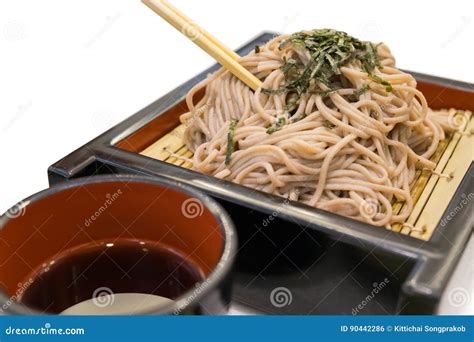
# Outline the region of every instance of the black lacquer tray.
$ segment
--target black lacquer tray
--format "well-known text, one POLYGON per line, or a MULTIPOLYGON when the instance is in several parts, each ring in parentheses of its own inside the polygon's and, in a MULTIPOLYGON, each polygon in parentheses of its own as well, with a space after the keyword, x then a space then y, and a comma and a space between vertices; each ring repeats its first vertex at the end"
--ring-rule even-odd
MULTIPOLYGON (((438 225, 428 240, 422 240, 295 203, 211 177, 140 154, 145 148, 177 126, 179 114, 185 110, 182 100, 189 89, 212 71, 218 69, 215 65, 54 164, 48 170, 50 185, 76 178, 109 173, 132 173, 164 176, 203 190, 220 201, 228 211, 235 223, 239 236, 240 246, 234 278, 234 301, 238 302, 268 314, 427 314, 434 313, 451 274, 472 232, 474 220, 472 215, 473 201, 469 201, 461 210, 456 210, 466 196, 474 191, 474 166, 472 162, 453 195, 443 217, 455 211, 448 224, 438 225)), ((433 108, 454 107, 474 111, 474 85, 420 74, 412 73, 433 108)), ((238 50, 239 54, 246 54, 258 44, 263 44, 274 35, 265 32, 238 50)))

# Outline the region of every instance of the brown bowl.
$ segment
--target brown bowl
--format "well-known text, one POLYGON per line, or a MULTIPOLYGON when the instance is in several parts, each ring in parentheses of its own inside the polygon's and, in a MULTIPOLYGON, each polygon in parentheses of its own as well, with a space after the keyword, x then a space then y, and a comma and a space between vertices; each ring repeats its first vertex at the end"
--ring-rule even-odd
MULTIPOLYGON (((155 241, 179 251, 185 258, 199 267, 203 274, 203 280, 175 299, 173 303, 139 312, 141 314, 223 314, 229 304, 231 283, 229 277, 237 245, 233 225, 225 211, 213 200, 205 194, 172 181, 154 177, 115 175, 83 178, 62 184, 40 192, 18 203, 0 218, 0 310, 12 314, 39 314, 46 313, 21 304, 18 300, 29 285, 32 272, 61 253, 94 242, 118 239, 155 241)), ((60 289, 58 284, 50 284, 60 289)))

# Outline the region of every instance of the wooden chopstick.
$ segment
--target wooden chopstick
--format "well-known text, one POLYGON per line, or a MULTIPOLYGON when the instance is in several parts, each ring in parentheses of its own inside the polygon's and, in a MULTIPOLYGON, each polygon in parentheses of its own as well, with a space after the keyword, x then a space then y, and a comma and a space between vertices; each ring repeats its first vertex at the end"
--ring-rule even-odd
POLYGON ((203 28, 201 27, 196 26, 196 25, 193 20, 188 17, 178 9, 172 5, 172 4, 165 0, 160 1, 177 15, 187 22, 189 23, 193 23, 202 35, 203 35, 209 40, 217 46, 235 60, 237 61, 241 58, 240 57, 236 52, 229 48, 225 45, 203 28))
POLYGON ((219 43, 217 39, 207 37, 213 37, 208 33, 204 34, 205 31, 196 24, 191 21, 184 15, 179 15, 161 0, 142 0, 145 5, 146 5, 192 41, 220 63, 224 67, 248 86, 255 91, 262 85, 261 81, 236 61, 235 56, 232 56, 227 52, 228 48, 223 49, 223 44, 219 43), (218 42, 218 46, 215 42, 218 42))

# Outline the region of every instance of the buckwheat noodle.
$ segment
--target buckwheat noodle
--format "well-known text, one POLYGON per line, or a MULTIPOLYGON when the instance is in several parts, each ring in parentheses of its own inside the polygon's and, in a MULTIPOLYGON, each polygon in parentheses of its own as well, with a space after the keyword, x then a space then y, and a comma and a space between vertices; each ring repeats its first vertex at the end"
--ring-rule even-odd
POLYGON ((240 59, 240 63, 263 82, 263 86, 254 92, 225 69, 218 70, 190 90, 186 98, 189 112, 181 116, 181 121, 186 124, 185 140, 188 147, 194 154, 192 160, 194 170, 249 187, 379 226, 388 226, 397 222, 404 222, 412 211, 414 203, 409 188, 417 169, 433 169, 436 165, 429 160, 450 127, 446 112, 431 113, 424 95, 416 87, 416 81, 412 76, 397 69, 394 58, 386 45, 361 42, 341 32, 332 30, 314 30, 279 36, 240 59), (397 214, 392 209, 393 200, 406 202, 406 207, 397 214), (195 96, 201 90, 205 95, 195 103, 195 96))

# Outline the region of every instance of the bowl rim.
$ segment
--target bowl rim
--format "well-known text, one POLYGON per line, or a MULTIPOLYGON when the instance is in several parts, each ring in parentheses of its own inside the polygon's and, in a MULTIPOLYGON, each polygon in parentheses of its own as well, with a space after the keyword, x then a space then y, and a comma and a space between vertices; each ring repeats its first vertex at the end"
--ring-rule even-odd
MULTIPOLYGON (((0 216, 0 231, 13 219, 6 215, 10 210, 14 210, 18 203, 26 203, 26 206, 45 199, 54 194, 74 188, 99 183, 132 182, 165 187, 184 194, 201 202, 206 209, 213 215, 219 225, 223 240, 223 246, 220 257, 212 272, 201 281, 199 286, 190 289, 176 299, 170 304, 146 310, 134 312, 134 315, 178 315, 187 308, 192 307, 223 282, 233 266, 237 251, 237 236, 234 225, 229 215, 221 205, 208 195, 187 185, 165 177, 127 174, 114 174, 110 175, 97 175, 78 178, 47 188, 32 195, 17 203, 0 216)), ((40 311, 15 302, 0 288, 0 309, 3 314, 20 315, 53 315, 50 313, 40 311)))

